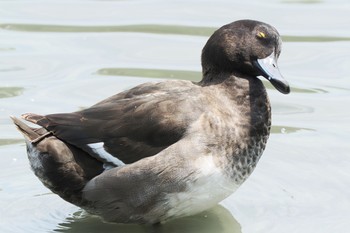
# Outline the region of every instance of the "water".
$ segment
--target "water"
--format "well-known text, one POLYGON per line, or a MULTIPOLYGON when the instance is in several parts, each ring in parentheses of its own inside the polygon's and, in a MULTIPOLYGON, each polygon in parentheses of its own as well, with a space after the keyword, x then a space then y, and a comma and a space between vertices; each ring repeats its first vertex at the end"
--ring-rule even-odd
POLYGON ((349 69, 350 65, 350 3, 346 0, 302 0, 234 1, 230 0, 210 1, 206 0, 168 1, 161 0, 89 1, 10 1, 2 0, 0 4, 0 194, 0 232, 217 232, 241 232, 245 233, 266 232, 316 232, 320 233, 337 232, 341 233, 350 232, 350 157, 349 153, 350 117, 349 113, 350 93, 349 69), (46 113, 73 111, 87 107, 104 98, 143 82, 169 78, 185 78, 197 81, 200 77, 200 52, 209 35, 219 26, 243 18, 257 19, 274 25, 282 34, 284 43, 279 63, 281 71, 292 86, 292 94, 284 96, 268 86, 268 90, 273 108, 273 129, 267 148, 257 168, 245 184, 234 194, 213 209, 199 215, 170 222, 157 229, 147 227, 107 224, 94 217, 86 215, 78 208, 65 202, 45 188, 30 171, 22 138, 10 121, 8 116, 27 112, 46 113))

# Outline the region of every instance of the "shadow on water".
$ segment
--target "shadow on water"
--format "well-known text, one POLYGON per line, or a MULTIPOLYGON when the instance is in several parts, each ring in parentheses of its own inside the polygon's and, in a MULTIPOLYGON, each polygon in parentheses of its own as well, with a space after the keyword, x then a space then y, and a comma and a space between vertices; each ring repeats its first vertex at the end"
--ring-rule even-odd
POLYGON ((241 233, 241 228, 239 223, 234 218, 229 211, 221 206, 219 205, 198 215, 173 220, 157 226, 137 225, 105 223, 100 220, 100 218, 88 215, 83 216, 81 211, 74 213, 72 217, 67 218, 65 222, 59 224, 59 225, 53 232, 61 232, 72 233, 85 232, 92 233, 97 232, 101 233, 108 232, 135 233, 176 233, 174 232, 189 233, 241 233))

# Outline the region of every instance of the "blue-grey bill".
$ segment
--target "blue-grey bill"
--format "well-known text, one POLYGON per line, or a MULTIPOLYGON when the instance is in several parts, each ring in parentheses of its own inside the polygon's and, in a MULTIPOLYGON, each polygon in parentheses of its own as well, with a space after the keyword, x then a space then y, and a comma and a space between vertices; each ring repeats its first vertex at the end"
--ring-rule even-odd
POLYGON ((281 74, 277 65, 277 59, 274 51, 272 54, 265 58, 261 59, 257 59, 256 65, 260 70, 262 73, 261 75, 268 79, 273 86, 279 91, 284 94, 286 94, 290 93, 290 87, 288 83, 283 77, 281 74))

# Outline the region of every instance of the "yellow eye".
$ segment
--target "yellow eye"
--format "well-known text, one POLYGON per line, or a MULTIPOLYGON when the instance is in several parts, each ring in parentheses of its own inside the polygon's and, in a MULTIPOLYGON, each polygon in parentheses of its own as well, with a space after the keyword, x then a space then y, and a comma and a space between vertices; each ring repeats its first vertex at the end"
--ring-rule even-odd
POLYGON ((261 32, 258 32, 257 37, 260 38, 266 38, 266 37, 265 33, 261 32))

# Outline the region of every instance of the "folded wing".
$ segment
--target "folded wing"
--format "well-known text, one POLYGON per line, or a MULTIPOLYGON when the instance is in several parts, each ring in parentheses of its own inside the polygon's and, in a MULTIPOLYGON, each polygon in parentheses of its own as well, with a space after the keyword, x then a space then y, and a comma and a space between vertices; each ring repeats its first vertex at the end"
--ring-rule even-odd
POLYGON ((67 143, 74 145, 84 150, 96 158, 104 162, 113 166, 118 166, 124 163, 132 163, 146 157, 154 155, 181 139, 184 135, 188 126, 199 116, 202 110, 195 106, 202 106, 195 103, 200 98, 192 98, 195 96, 200 96, 200 90, 198 86, 188 81, 170 81, 158 83, 146 83, 108 98, 84 110, 71 113, 52 114, 44 116, 33 114, 27 114, 23 115, 24 118, 45 128, 54 134, 54 135, 67 143))

